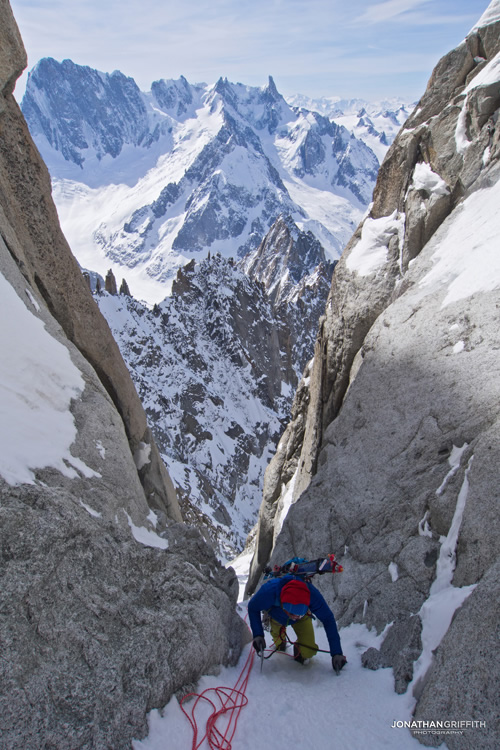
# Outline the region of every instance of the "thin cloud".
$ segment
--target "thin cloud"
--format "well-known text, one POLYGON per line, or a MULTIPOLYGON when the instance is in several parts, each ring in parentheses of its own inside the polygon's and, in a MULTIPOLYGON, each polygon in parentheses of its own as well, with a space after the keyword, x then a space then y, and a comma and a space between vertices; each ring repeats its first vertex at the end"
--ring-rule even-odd
POLYGON ((473 23, 476 18, 476 14, 467 14, 459 15, 455 14, 443 15, 430 15, 427 13, 417 11, 405 13, 404 20, 409 24, 413 24, 421 26, 434 26, 443 25, 447 26, 458 25, 465 26, 466 29, 468 24, 473 23))
POLYGON ((395 20, 399 20, 402 15, 419 7, 430 2, 430 0, 386 0, 386 2, 376 4, 370 7, 360 16, 355 21, 356 23, 371 24, 375 24, 395 20))

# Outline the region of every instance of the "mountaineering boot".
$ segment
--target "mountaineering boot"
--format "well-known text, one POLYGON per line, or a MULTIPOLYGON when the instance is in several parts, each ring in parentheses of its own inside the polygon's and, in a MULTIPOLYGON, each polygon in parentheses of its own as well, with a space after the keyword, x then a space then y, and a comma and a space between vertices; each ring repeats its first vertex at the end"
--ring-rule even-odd
POLYGON ((270 627, 271 633, 274 643, 275 650, 278 651, 285 652, 287 647, 287 642, 286 627, 277 622, 278 621, 271 620, 270 627))
POLYGON ((293 650, 294 654, 294 660, 300 664, 305 664, 308 660, 304 659, 300 652, 300 650, 299 646, 295 643, 292 645, 294 646, 293 650))

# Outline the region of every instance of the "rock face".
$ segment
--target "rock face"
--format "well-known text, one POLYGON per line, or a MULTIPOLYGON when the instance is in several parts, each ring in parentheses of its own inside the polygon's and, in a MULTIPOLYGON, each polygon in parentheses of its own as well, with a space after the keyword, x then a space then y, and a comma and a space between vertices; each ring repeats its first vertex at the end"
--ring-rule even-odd
MULTIPOLYGON (((41 493, 38 487, 0 488, 2 553, 1 624, 2 640, 0 746, 12 750, 35 750, 40 747, 75 748, 130 748, 132 739, 147 734, 146 712, 165 705, 173 694, 219 664, 236 661, 241 648, 241 628, 234 613, 238 585, 233 574, 222 567, 194 529, 174 523, 162 537, 168 548, 163 550, 146 547, 134 540, 124 524, 93 517, 68 490, 55 488, 41 493)), ((80 497, 88 499, 88 488, 80 488, 80 497)))
POLYGON ((46 139, 49 145, 66 159, 80 167, 84 164, 86 151, 100 159, 107 155, 116 158, 125 145, 139 145, 151 139, 148 116, 141 93, 135 82, 118 71, 108 74, 102 74, 86 66, 76 66, 69 60, 65 60, 60 64, 49 58, 41 60, 33 76, 33 82, 23 104, 23 113, 27 121, 32 122, 35 128, 33 133, 46 139), (46 114, 55 110, 62 110, 64 114, 56 128, 46 114), (74 92, 79 91, 79 96, 64 96, 64 90, 74 92))
POLYGON ((2 22, 0 52, 0 261, 2 332, 0 503, 0 745, 11 750, 98 748, 129 748, 132 738, 146 735, 146 712, 167 702, 172 694, 218 664, 235 661, 241 647, 242 623, 235 613, 237 582, 233 573, 222 568, 197 531, 183 525, 175 491, 151 434, 144 411, 118 349, 60 229, 50 191, 50 180, 11 92, 25 64, 25 54, 8 1, 0 0, 2 22), (57 455, 56 447, 67 437, 67 448, 57 455))
POLYGON ((323 311, 330 287, 333 270, 335 264, 327 260, 323 247, 311 232, 301 232, 290 217, 280 216, 271 228, 257 250, 250 254, 240 262, 239 267, 252 279, 262 284, 276 314, 285 320, 290 332, 290 344, 294 369, 298 380, 312 354, 319 319, 323 311))
MULTIPOLYGON (((479 736, 442 737, 450 748, 494 747, 498 733, 498 693, 494 675, 499 673, 498 649, 490 648, 499 607, 494 572, 498 563, 498 498, 500 490, 496 468, 499 459, 498 268, 495 252, 500 227, 496 208, 500 194, 499 70, 500 6, 495 1, 464 42, 438 63, 422 99, 392 145, 380 169, 370 213, 357 230, 336 267, 312 365, 296 395, 291 419, 266 474, 257 545, 249 588, 254 588, 272 551, 272 561, 333 551, 341 556, 345 572, 332 583, 322 585, 341 623, 362 622, 380 629, 420 613, 424 649, 413 671, 394 659, 392 645, 367 658, 367 665, 393 663, 399 692, 411 679, 417 719, 464 718, 487 721, 488 731, 479 736), (446 605, 449 596, 462 606, 451 620, 454 607, 440 619, 450 625, 433 644, 435 656, 430 653, 428 611, 446 605), (294 503, 277 538, 284 492, 293 494, 294 503)), ((421 648, 412 626, 391 635, 412 661, 421 648)))

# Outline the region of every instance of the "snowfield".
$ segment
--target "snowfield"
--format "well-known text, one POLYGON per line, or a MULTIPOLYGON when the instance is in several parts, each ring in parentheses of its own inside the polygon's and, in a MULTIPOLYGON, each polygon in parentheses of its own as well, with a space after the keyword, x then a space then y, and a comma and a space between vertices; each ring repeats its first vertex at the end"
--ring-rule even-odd
MULTIPOLYGON (((288 750, 292 747, 304 747, 321 750, 340 747, 350 750, 409 750, 423 747, 410 731, 414 704, 412 689, 431 663, 432 653, 443 637, 456 610, 475 587, 452 587, 455 545, 467 494, 467 481, 465 481, 449 536, 443 539, 437 573, 429 598, 422 607, 424 649, 416 666, 414 678, 404 695, 395 694, 392 669, 369 670, 362 667, 361 656, 369 647, 380 648, 386 631, 379 634, 359 623, 339 630, 347 664, 338 677, 333 671, 329 654, 321 652, 303 666, 293 662, 290 644, 286 653, 276 653, 265 660, 261 671, 260 659, 254 656, 245 693, 248 702, 239 715, 233 740, 230 745, 209 744, 206 738, 202 741, 207 722, 214 710, 208 701, 199 701, 194 714, 198 729, 197 745, 189 721, 176 698, 172 698, 163 711, 153 710, 149 716, 149 736, 133 743, 134 750, 206 750, 223 746, 226 750, 250 750, 270 746, 277 750, 288 750)), ((223 687, 229 692, 238 683, 253 649, 248 643, 235 667, 221 669, 220 674, 203 676, 195 689, 196 696, 206 692, 218 711, 222 706, 214 690, 223 687)), ((234 561, 233 566, 239 578, 241 595, 246 582, 252 552, 247 550, 234 561)), ((328 642, 322 625, 315 622, 316 641, 320 649, 328 650, 328 642)), ((460 449, 455 449, 450 460, 450 477, 460 456, 460 449)), ((223 735, 231 715, 218 719, 216 726, 223 735)), ((413 730, 431 735, 434 729, 414 722, 413 730)), ((449 727, 447 733, 462 734, 474 729, 449 727)), ((189 713, 196 702, 195 698, 184 701, 184 708, 189 713)), ((273 652, 270 634, 266 632, 267 656, 273 652)), ((246 619, 246 602, 239 604, 240 615, 246 619)), ((432 716, 427 721, 436 722, 441 718, 432 716)), ((438 747, 446 750, 446 743, 438 747)), ((295 634, 289 629, 289 638, 295 634)))
MULTIPOLYGON (((329 750, 336 747, 351 750, 415 750, 423 746, 403 727, 393 727, 394 723, 411 719, 408 697, 394 694, 392 670, 369 671, 361 666, 361 654, 368 648, 379 644, 381 639, 361 625, 352 625, 340 632, 348 663, 338 677, 333 671, 329 655, 321 653, 305 665, 297 665, 291 656, 291 646, 287 654, 277 653, 264 663, 261 673, 259 658, 254 659, 246 694, 249 703, 241 712, 230 750, 253 750, 270 747, 276 750, 289 750, 294 747, 312 750, 329 750)), ((192 728, 174 697, 162 713, 153 710, 150 715, 150 732, 147 739, 133 742, 134 750, 191 750, 193 735, 192 728)), ((220 675, 202 677, 196 689, 197 693, 221 686, 233 687, 252 647, 247 644, 236 667, 222 669, 220 675)), ((209 705, 202 705, 197 716, 201 740, 210 711, 209 705)), ((317 642, 320 648, 328 648, 325 631, 317 629, 317 642)), ((205 750, 211 746, 205 741, 198 748, 205 750)), ((219 727, 224 734, 225 727, 222 721, 219 727)), ((267 633, 268 646, 271 640, 267 633)))
POLYGON ((500 215, 498 208, 500 201, 500 182, 492 186, 472 193, 454 212, 452 221, 443 225, 443 233, 433 256, 433 267, 420 283, 420 287, 428 294, 435 290, 447 289, 442 307, 477 293, 492 291, 500 286, 500 255, 499 251, 500 223, 500 215))

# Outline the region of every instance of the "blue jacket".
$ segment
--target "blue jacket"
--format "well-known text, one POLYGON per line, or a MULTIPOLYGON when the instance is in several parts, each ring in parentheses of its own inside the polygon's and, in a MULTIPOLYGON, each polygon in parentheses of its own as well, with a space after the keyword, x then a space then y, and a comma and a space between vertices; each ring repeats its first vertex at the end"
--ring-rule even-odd
MULTIPOLYGON (((268 611, 271 618, 286 626, 293 624, 280 605, 280 592, 284 585, 290 581, 297 579, 292 574, 272 579, 264 583, 254 596, 250 600, 248 604, 249 619, 253 637, 264 636, 261 618, 261 611, 268 611)), ((341 644, 335 619, 333 614, 319 590, 312 583, 307 583, 311 596, 309 608, 310 612, 322 622, 326 632, 330 648, 331 655, 342 654, 341 644)))

